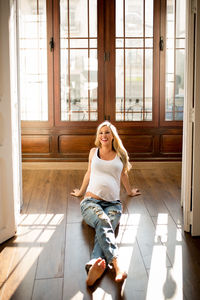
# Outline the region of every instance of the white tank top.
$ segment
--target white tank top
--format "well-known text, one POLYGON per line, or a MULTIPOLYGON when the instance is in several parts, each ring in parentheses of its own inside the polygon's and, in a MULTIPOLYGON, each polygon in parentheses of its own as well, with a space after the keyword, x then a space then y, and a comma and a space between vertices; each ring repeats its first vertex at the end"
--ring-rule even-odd
POLYGON ((123 168, 123 164, 121 160, 118 156, 117 153, 113 160, 103 160, 99 158, 97 154, 98 150, 98 148, 97 148, 93 156, 91 163, 91 171, 89 184, 86 192, 90 192, 98 196, 102 199, 106 201, 112 201, 119 200, 120 198, 120 183, 121 173, 123 168))

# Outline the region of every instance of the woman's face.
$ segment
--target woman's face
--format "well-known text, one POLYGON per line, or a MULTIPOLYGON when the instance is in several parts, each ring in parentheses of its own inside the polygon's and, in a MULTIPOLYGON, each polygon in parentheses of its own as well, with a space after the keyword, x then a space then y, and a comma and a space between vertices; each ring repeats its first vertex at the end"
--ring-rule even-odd
POLYGON ((102 146, 103 145, 107 145, 112 144, 113 136, 111 129, 107 126, 103 126, 99 131, 99 140, 102 146))

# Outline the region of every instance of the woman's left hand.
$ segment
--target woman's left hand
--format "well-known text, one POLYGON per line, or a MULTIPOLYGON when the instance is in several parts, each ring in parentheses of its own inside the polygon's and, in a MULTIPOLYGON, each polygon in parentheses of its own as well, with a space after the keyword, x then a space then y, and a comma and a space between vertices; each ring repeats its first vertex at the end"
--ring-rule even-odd
POLYGON ((134 188, 130 191, 132 192, 127 195, 134 197, 135 196, 141 195, 141 192, 138 190, 140 189, 134 188))
POLYGON ((75 188, 70 194, 73 196, 78 197, 82 196, 82 194, 79 189, 75 188))

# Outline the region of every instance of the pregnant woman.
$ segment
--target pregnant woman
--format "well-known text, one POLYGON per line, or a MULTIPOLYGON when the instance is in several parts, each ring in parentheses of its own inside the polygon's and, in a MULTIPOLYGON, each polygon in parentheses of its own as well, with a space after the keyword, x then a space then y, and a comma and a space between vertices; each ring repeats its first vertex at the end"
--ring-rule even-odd
POLYGON ((95 143, 96 147, 90 150, 88 168, 81 185, 80 189, 74 189, 71 194, 74 196, 79 197, 84 195, 84 199, 80 202, 81 211, 83 218, 87 224, 95 229, 95 234, 94 249, 93 249, 90 261, 86 263, 87 278, 86 282, 88 286, 93 285, 97 279, 101 277, 108 265, 112 265, 116 271, 115 282, 121 282, 127 277, 127 273, 121 269, 118 259, 118 249, 115 238, 115 230, 119 222, 122 211, 122 205, 120 199, 120 182, 124 185, 126 191, 129 196, 136 196, 140 194, 139 190, 136 188, 131 188, 128 176, 128 172, 131 167, 126 149, 125 149, 114 125, 107 121, 106 121, 98 126, 95 143))

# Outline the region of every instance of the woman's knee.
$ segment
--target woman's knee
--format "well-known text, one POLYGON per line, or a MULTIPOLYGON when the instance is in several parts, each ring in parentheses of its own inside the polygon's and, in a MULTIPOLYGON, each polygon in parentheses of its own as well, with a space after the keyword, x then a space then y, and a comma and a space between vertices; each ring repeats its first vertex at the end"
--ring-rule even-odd
POLYGON ((109 217, 111 221, 112 219, 112 221, 116 219, 120 219, 122 212, 120 209, 114 208, 112 209, 110 209, 108 213, 108 217, 109 217))
POLYGON ((114 230, 115 230, 119 223, 122 213, 122 211, 117 209, 112 209, 114 210, 111 210, 108 212, 108 216, 110 221, 112 225, 114 230))
POLYGON ((99 205, 89 204, 87 206, 81 207, 81 212, 83 217, 87 224, 93 227, 95 227, 99 222, 103 222, 101 221, 109 218, 107 216, 99 205))

